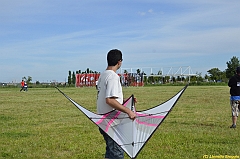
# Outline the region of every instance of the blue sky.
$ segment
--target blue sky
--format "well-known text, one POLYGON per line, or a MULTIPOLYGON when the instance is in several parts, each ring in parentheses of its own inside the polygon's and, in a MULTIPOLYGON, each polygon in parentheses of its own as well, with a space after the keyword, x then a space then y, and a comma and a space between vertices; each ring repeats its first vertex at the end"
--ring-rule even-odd
POLYGON ((142 0, 90 0, 86 1, 72 0, 65 1, 53 0, 2 0, 0 7, 0 51, 1 55, 0 62, 0 82, 20 82, 23 77, 31 76, 34 82, 38 81, 43 82, 56 80, 60 82, 67 79, 69 69, 72 71, 80 70, 85 71, 87 67, 92 70, 102 72, 106 67, 106 55, 109 50, 115 48, 120 49, 123 53, 123 68, 137 68, 150 67, 159 68, 170 67, 191 66, 193 73, 202 73, 202 77, 212 68, 218 67, 222 72, 227 68, 226 63, 234 56, 239 58, 240 44, 240 11, 240 0, 233 0, 229 1, 223 0, 142 0))

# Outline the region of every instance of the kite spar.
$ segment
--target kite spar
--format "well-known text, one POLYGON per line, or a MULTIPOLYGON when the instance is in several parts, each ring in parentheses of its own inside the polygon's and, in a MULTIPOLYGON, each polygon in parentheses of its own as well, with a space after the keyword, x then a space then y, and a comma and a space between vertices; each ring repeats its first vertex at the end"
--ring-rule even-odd
POLYGON ((136 111, 135 106, 134 99, 133 95, 128 98, 123 104, 123 106, 127 107, 136 113, 138 115, 134 121, 129 118, 127 114, 117 110, 114 110, 105 114, 96 114, 88 110, 82 106, 77 103, 65 94, 58 88, 56 87, 59 91, 61 93, 71 102, 84 114, 95 124, 109 135, 127 154, 131 159, 135 159, 144 146, 156 130, 164 120, 173 108, 181 96, 188 86, 187 85, 183 88, 175 95, 170 99, 163 103, 149 109, 141 111, 136 111))

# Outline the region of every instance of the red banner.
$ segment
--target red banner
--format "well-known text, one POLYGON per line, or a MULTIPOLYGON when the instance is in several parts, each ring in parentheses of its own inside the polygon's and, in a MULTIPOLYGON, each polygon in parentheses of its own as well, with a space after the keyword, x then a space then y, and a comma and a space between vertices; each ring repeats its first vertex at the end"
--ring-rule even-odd
MULTIPOLYGON (((86 73, 82 74, 76 74, 76 87, 95 87, 96 85, 96 81, 98 81, 100 74, 101 73, 88 73, 84 74, 86 73)), ((123 74, 117 74, 119 75, 122 86, 144 86, 143 78, 143 74, 131 73, 127 73, 123 74)))
POLYGON ((97 81, 100 75, 99 73, 89 73, 87 74, 76 74, 76 87, 92 87, 96 85, 96 81, 97 81))

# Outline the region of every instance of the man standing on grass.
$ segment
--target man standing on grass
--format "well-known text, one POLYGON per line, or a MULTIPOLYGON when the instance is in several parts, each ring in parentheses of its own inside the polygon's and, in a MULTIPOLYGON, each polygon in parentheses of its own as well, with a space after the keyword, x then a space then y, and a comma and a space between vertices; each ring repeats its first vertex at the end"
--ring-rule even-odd
MULTIPOLYGON (((136 114, 129 109, 123 106, 123 97, 122 88, 118 74, 116 74, 116 71, 121 67, 123 59, 122 58, 122 54, 120 50, 115 49, 108 51, 107 57, 107 61, 108 65, 106 69, 100 76, 98 80, 97 89, 98 89, 97 110, 98 114, 104 114, 109 112, 115 109, 123 112, 127 114, 128 114, 129 118, 133 120, 136 118, 136 114)), ((121 147, 114 142, 104 131, 99 128, 100 132, 103 136, 106 143, 106 149, 105 158, 112 159, 123 159, 124 157, 124 152, 121 147)))
POLYGON ((23 89, 24 91, 24 86, 25 82, 23 79, 21 83, 21 88, 20 93, 23 89))
POLYGON ((230 88, 230 95, 231 95, 230 99, 230 103, 232 110, 232 121, 233 123, 231 127, 229 128, 236 128, 236 124, 239 111, 240 107, 239 109, 240 101, 240 67, 237 67, 236 70, 236 74, 232 77, 230 79, 228 83, 228 85, 230 88))

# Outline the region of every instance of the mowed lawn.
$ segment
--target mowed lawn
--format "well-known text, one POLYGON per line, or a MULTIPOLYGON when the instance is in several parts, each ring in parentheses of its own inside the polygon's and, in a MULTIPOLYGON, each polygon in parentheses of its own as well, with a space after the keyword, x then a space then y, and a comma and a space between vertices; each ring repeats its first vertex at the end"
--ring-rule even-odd
MULTIPOLYGON (((31 158, 36 159, 40 158, 61 159, 69 158, 104 159, 105 143, 96 126, 70 102, 54 88, 29 88, 28 92, 19 92, 20 88, 0 88, 0 158, 31 158)), ((229 88, 226 86, 189 86, 180 99, 172 111, 147 143, 137 158, 140 159, 192 159, 218 157, 224 156, 225 157, 240 157, 240 119, 239 126, 235 129, 230 129, 231 121, 231 111, 229 103, 229 88)), ((157 86, 155 87, 135 87, 123 88, 124 96, 127 97, 134 94, 138 101, 136 106, 138 111, 158 105, 170 98, 183 88, 183 86, 157 86)), ((59 88, 65 93, 77 102, 91 111, 96 112, 96 99, 97 91, 93 86, 92 88, 59 88)))

